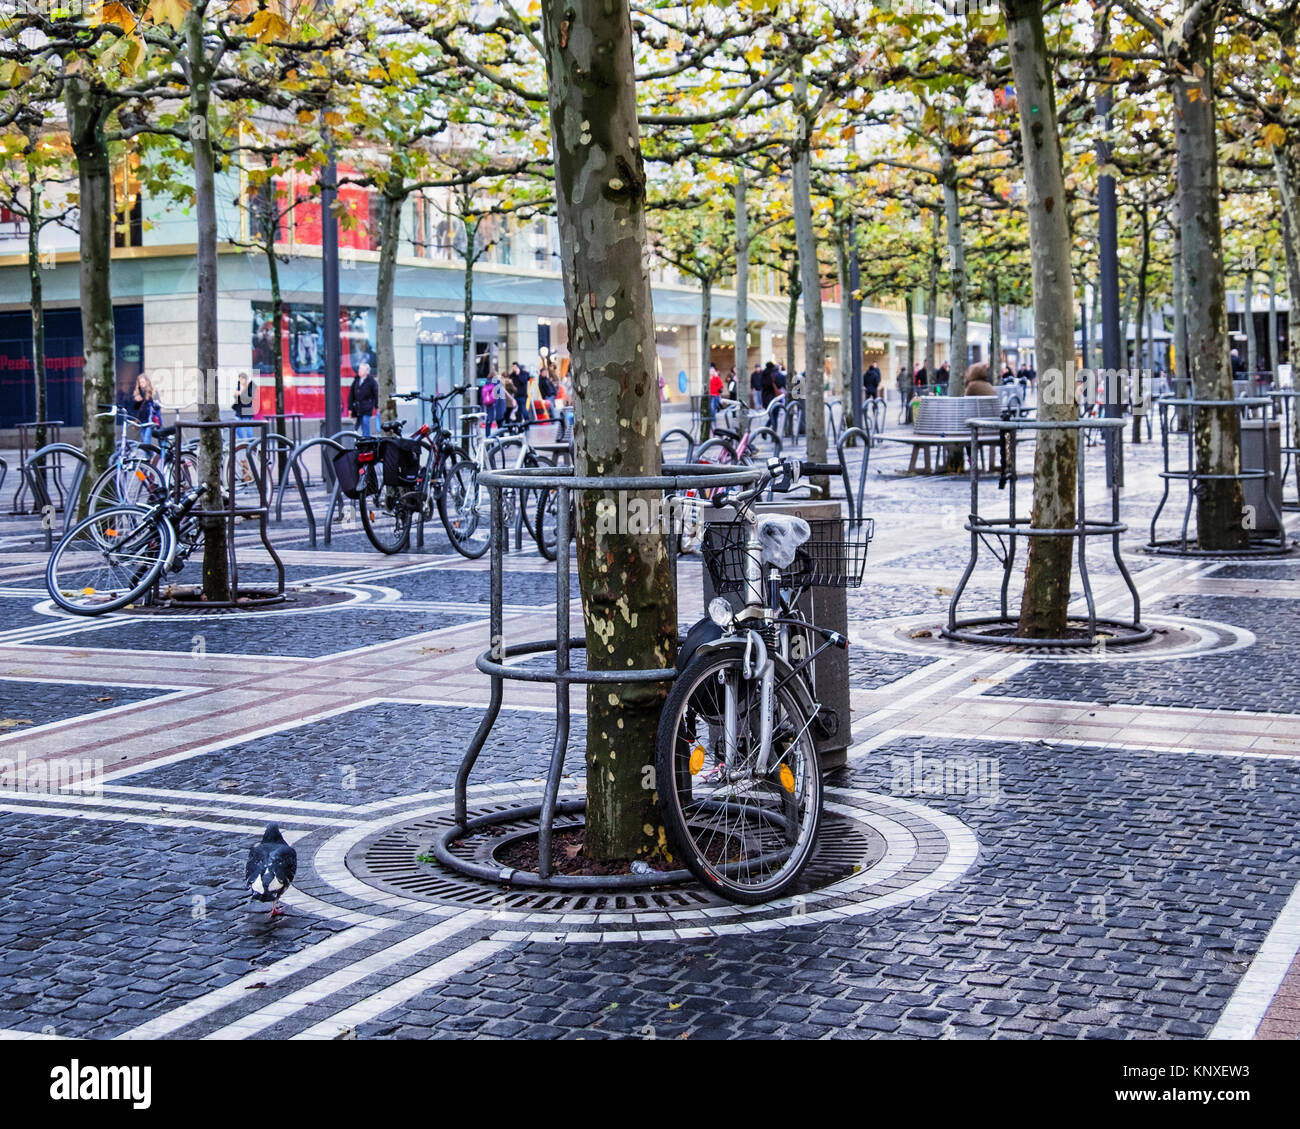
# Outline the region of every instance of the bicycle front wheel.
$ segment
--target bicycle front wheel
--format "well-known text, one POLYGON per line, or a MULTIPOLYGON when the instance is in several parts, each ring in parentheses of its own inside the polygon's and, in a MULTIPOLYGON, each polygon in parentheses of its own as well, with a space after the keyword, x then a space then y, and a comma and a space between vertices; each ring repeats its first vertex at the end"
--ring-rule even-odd
POLYGON ((786 894, 796 884, 815 848, 823 804, 822 781, 808 715, 789 686, 773 688, 770 747, 766 766, 759 765, 762 716, 760 679, 744 679, 740 647, 699 654, 676 679, 663 711, 656 746, 656 787, 670 845, 703 884, 730 900, 751 905, 772 900, 786 894))
POLYGON ((89 498, 88 512, 94 513, 109 507, 123 505, 147 507, 166 495, 166 484, 162 473, 145 458, 129 458, 107 469, 92 486, 89 498))
POLYGON ((391 555, 403 551, 409 543, 412 514, 402 498, 400 489, 383 485, 378 471, 372 463, 362 471, 361 494, 359 509, 363 528, 372 545, 382 553, 391 555))
POLYGON ((467 558, 476 559, 482 556, 489 546, 491 533, 490 510, 490 492, 478 482, 479 467, 474 462, 464 459, 456 462, 447 469, 438 503, 440 517, 453 547, 467 558))
POLYGON ((175 534, 169 522, 151 516, 151 511, 138 506, 116 506, 97 511, 73 527, 57 545, 47 564, 46 583, 51 596, 61 608, 78 615, 96 615, 120 609, 146 595, 173 554, 175 534))

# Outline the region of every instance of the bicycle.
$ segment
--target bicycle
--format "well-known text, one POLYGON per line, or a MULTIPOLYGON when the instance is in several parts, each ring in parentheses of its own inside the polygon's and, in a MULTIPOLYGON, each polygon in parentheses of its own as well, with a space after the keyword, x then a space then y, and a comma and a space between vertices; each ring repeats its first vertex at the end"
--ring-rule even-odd
POLYGON ((157 500, 171 487, 173 474, 180 474, 182 488, 187 488, 197 479, 197 463, 192 451, 184 452, 179 461, 172 459, 170 439, 175 427, 152 427, 152 434, 160 443, 134 442, 128 439, 128 428, 144 431, 144 426, 130 416, 128 412, 114 404, 100 404, 99 418, 113 418, 115 428, 118 421, 122 423, 121 434, 108 468, 93 483, 88 496, 88 512, 94 512, 106 506, 125 504, 146 506, 157 500))
POLYGON ((120 609, 147 596, 165 568, 178 573, 201 540, 200 520, 191 512, 207 488, 202 485, 191 488, 176 501, 162 495, 149 506, 119 504, 96 511, 70 529, 59 542, 46 565, 46 586, 55 602, 64 609, 77 615, 97 615, 120 609))
POLYGON ((812 664, 830 647, 848 647, 847 637, 809 622, 796 605, 810 586, 853 587, 860 585, 874 522, 808 521, 786 515, 756 514, 752 505, 767 490, 786 492, 804 475, 838 474, 838 466, 772 458, 763 476, 750 488, 717 495, 713 504, 735 506, 737 521, 709 525, 703 556, 719 595, 709 604, 708 615, 691 628, 679 653, 676 678, 662 713, 656 744, 656 785, 670 847, 705 886, 731 900, 752 905, 782 896, 796 884, 815 851, 822 813, 823 783, 813 737, 834 735, 842 720, 818 700, 812 664), (735 594, 743 606, 736 610, 727 594, 735 594))
POLYGON ((477 468, 443 423, 445 402, 464 393, 463 386, 432 397, 415 392, 399 394, 394 399, 421 400, 432 405, 434 425, 422 424, 410 438, 401 437, 402 420, 382 425, 382 436, 359 439, 355 448, 361 523, 368 539, 383 554, 401 553, 409 544, 412 519, 418 514, 422 521, 431 517, 435 505, 454 549, 470 558, 480 557, 487 547, 487 536, 477 539, 480 518, 473 505, 466 506, 467 496, 477 496, 477 468), (458 467, 469 468, 464 478, 457 474, 458 467))

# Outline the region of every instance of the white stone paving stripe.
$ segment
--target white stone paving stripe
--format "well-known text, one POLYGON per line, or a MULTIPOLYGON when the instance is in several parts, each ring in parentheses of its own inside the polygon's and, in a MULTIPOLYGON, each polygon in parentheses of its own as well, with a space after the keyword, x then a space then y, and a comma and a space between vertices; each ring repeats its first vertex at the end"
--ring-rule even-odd
POLYGON ((333 1039, 341 1033, 371 1020, 429 989, 437 986, 508 947, 508 942, 488 939, 479 941, 394 984, 293 1036, 292 1039, 333 1039))
POLYGON ((1255 957, 1234 991, 1208 1038, 1214 1040, 1249 1039, 1253 1037, 1270 1006, 1300 948, 1300 883, 1298 883, 1270 929, 1255 957))
POLYGON ((373 938, 396 925, 394 920, 372 919, 367 923, 354 926, 269 965, 256 969, 235 981, 187 1003, 117 1036, 119 1040, 157 1039, 167 1036, 232 1004, 250 998, 245 994, 261 983, 269 986, 327 959, 359 943, 373 938))
POLYGON ((374 975, 382 973, 401 961, 411 958, 446 941, 490 916, 482 911, 468 910, 459 912, 435 925, 330 974, 207 1035, 205 1039, 238 1039, 253 1036, 338 992, 345 990, 374 975))

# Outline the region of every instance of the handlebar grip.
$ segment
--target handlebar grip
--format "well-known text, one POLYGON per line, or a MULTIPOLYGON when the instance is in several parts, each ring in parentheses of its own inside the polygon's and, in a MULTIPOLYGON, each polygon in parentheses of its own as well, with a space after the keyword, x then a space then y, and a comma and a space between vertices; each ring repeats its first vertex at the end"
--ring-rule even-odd
POLYGON ((810 476, 833 475, 841 475, 842 467, 838 464, 829 464, 801 461, 800 467, 802 475, 810 476))

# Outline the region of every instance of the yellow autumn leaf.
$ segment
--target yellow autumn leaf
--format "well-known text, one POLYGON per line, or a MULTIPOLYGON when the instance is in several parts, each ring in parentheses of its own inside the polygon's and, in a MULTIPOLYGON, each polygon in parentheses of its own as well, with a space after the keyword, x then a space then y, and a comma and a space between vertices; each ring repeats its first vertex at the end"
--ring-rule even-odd
POLYGON ((1260 130, 1260 143, 1275 148, 1282 148, 1286 142, 1286 131, 1282 126, 1276 123, 1269 123, 1260 130))
POLYGON ((166 23, 176 30, 181 30, 191 6, 189 0, 152 0, 146 14, 151 21, 156 24, 166 23))
POLYGON ((267 43, 284 38, 289 29, 288 23, 277 13, 268 9, 262 9, 255 13, 249 24, 249 33, 255 37, 259 43, 267 43))
POLYGON ((100 5, 93 13, 90 22, 94 25, 102 25, 109 24, 114 25, 127 32, 133 30, 136 20, 132 12, 121 3, 117 2, 111 2, 100 5))

